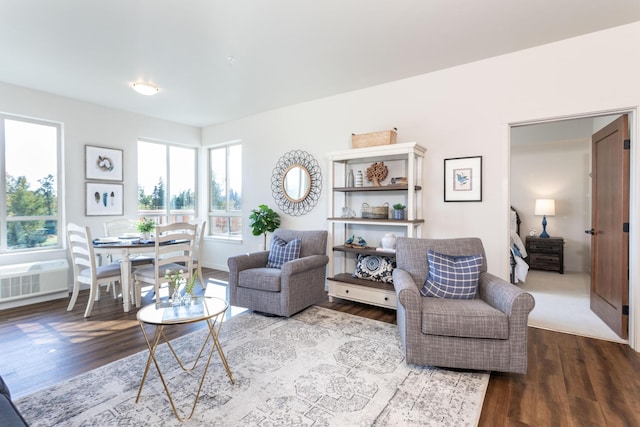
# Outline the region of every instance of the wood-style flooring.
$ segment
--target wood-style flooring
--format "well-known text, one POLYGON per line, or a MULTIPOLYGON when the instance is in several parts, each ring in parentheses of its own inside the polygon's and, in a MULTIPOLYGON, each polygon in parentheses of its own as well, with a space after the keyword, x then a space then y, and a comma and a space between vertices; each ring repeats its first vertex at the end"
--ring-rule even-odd
MULTIPOLYGON (((529 354, 529 369, 526 375, 492 373, 480 420, 479 426, 640 426, 640 355, 626 345, 537 329, 529 328, 528 344, 529 354)), ((14 398, 23 396, 44 387, 72 377, 147 348, 137 322, 135 308, 128 313, 124 313, 120 302, 105 294, 95 305, 91 317, 86 320, 83 316, 88 292, 82 292, 73 311, 66 312, 67 300, 58 300, 0 311, 0 373, 10 388, 14 398)), ((326 301, 320 306, 390 323, 396 323, 395 311, 356 303, 326 301)), ((207 279, 227 280, 227 272, 206 270, 207 279)), ((175 336, 203 327, 199 323, 172 330, 175 336)), ((151 296, 147 296, 146 304, 151 302, 151 296)))

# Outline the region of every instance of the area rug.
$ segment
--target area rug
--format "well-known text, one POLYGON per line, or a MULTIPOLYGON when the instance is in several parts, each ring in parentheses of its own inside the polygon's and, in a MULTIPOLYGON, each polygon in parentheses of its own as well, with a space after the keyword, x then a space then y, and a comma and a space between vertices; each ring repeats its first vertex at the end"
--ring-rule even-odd
MULTIPOLYGON (((211 364, 193 417, 181 425, 174 415, 155 368, 151 367, 138 404, 134 402, 149 352, 141 352, 18 400, 17 405, 31 426, 332 426, 477 426, 489 377, 489 373, 459 371, 409 365, 405 364, 397 326, 318 307, 312 307, 291 318, 268 317, 248 312, 233 317, 223 324, 220 339, 235 381, 232 386, 216 353, 211 364)), ((198 385, 198 375, 183 373, 164 344, 157 353, 166 380, 179 412, 185 415, 190 410, 198 385)), ((202 330, 178 338, 171 343, 182 358, 195 357, 206 332, 202 330)))

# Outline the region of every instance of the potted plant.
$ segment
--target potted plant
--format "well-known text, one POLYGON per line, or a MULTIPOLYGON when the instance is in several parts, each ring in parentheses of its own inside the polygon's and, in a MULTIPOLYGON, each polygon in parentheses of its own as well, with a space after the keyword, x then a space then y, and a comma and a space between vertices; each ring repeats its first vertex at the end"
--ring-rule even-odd
POLYGON ((145 218, 143 216, 138 222, 136 226, 138 231, 142 234, 142 236, 145 240, 149 240, 150 238, 150 233, 154 230, 156 225, 154 220, 145 218))
POLYGON ((263 249, 266 249, 266 238, 267 232, 274 232, 280 225, 280 219, 279 215, 265 204, 261 204, 258 208, 252 210, 249 218, 250 220, 249 225, 252 229, 252 234, 256 236, 264 235, 263 249))
POLYGON ((406 206, 400 203, 397 203, 392 206, 393 208, 393 218, 397 220, 404 220, 405 218, 405 212, 406 206))

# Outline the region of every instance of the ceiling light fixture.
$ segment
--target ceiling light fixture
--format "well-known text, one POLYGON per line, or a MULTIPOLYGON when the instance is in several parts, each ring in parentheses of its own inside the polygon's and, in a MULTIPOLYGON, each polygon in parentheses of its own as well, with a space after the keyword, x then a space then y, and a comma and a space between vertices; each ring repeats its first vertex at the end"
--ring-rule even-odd
POLYGON ((135 82, 133 83, 132 84, 132 88, 137 92, 143 95, 151 96, 159 92, 160 89, 156 86, 150 83, 142 82, 135 82))

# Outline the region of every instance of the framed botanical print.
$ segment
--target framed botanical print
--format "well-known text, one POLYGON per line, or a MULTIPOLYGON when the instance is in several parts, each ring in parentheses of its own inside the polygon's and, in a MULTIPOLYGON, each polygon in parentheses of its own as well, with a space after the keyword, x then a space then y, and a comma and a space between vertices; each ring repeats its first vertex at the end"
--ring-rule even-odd
POLYGON ((123 215, 123 184, 100 183, 86 182, 86 216, 117 215, 123 215))
POLYGON ((85 145, 85 174, 87 180, 98 180, 123 181, 123 150, 85 145))
POLYGON ((467 157, 444 159, 444 202, 457 202, 482 201, 482 156, 467 157))

